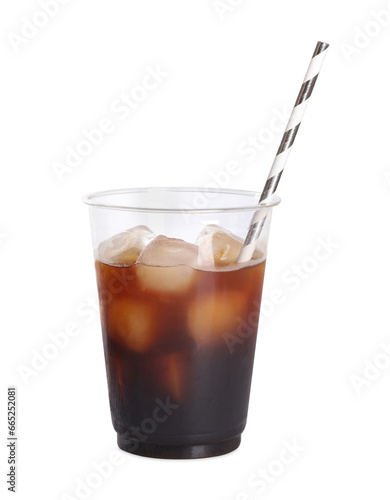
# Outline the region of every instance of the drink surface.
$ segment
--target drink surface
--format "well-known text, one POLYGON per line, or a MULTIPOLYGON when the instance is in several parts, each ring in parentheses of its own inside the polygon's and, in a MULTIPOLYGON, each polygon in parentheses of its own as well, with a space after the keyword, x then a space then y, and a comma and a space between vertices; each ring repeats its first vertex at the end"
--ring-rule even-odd
MULTIPOLYGON (((236 266, 230 261, 217 265, 216 261, 199 264, 199 248, 186 242, 176 253, 176 243, 173 243, 173 258, 165 248, 172 243, 158 238, 149 239, 145 251, 123 250, 109 259, 103 247, 95 263, 100 301, 102 327, 112 418, 115 430, 130 441, 152 443, 158 445, 190 445, 225 441, 241 434, 245 426, 250 388, 265 264, 265 260, 255 260, 244 266, 236 266)), ((215 259, 227 253, 214 253, 215 259)), ((211 256, 205 252, 206 259, 211 256)))

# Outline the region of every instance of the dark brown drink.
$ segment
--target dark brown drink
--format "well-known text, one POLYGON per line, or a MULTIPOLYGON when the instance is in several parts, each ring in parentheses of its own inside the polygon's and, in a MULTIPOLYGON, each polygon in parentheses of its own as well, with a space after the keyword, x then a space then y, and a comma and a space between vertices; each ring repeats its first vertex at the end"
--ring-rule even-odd
POLYGON ((219 455, 229 452, 238 447, 246 422, 264 272, 265 262, 254 261, 241 268, 218 267, 212 270, 201 270, 185 265, 158 267, 119 261, 112 265, 96 260, 96 269, 100 301, 103 336, 113 425, 118 434, 118 446, 126 451, 145 456, 167 458, 194 458, 219 455))

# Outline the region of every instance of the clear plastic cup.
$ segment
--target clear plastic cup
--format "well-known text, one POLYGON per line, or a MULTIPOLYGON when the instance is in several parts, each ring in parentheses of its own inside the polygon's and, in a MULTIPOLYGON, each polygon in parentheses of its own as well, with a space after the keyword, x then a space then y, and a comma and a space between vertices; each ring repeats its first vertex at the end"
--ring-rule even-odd
POLYGON ((269 212, 252 260, 236 265, 236 260, 253 215, 260 208, 257 204, 260 194, 247 191, 186 188, 142 188, 101 192, 88 195, 83 200, 89 205, 111 413, 120 448, 130 453, 157 458, 201 458, 225 454, 238 448, 246 423, 272 208, 281 201, 275 195, 260 206, 269 212))

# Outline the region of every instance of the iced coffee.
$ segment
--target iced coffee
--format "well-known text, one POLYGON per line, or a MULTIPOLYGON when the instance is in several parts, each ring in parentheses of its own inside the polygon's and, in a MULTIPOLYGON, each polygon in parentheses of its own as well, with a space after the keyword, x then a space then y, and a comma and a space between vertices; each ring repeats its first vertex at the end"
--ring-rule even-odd
POLYGON ((251 261, 241 264, 236 263, 243 241, 223 228, 211 224, 204 227, 195 241, 191 242, 155 234, 146 226, 133 227, 102 242, 96 250, 95 258, 112 420, 117 433, 119 447, 129 452, 146 456, 168 458, 194 458, 224 454, 238 447, 246 422, 264 272, 265 258, 261 251, 256 251, 251 261))

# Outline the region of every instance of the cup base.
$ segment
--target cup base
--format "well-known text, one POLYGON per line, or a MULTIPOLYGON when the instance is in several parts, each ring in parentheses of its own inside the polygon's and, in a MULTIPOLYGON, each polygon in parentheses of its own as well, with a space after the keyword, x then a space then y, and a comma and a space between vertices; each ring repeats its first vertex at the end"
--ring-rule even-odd
POLYGON ((134 440, 129 441, 125 435, 118 434, 117 442, 120 449, 129 453, 150 458, 171 459, 194 459, 212 457, 223 455, 231 452, 235 450, 239 447, 241 440, 241 435, 225 441, 217 443, 189 445, 162 445, 145 442, 137 442, 135 446, 134 440))

